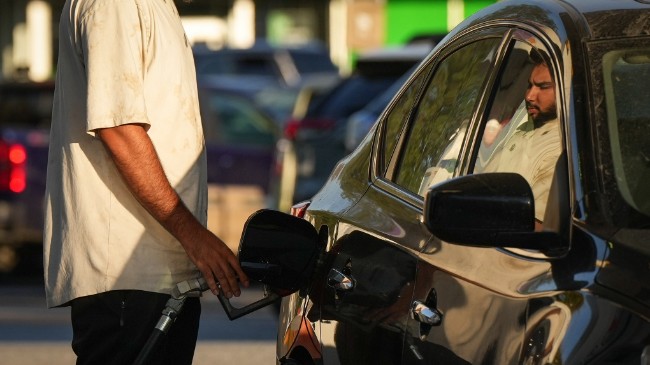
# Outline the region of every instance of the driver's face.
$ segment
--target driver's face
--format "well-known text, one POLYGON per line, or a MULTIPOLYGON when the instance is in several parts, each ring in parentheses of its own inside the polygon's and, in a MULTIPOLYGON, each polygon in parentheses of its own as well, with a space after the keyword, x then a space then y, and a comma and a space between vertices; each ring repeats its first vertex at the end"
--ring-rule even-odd
POLYGON ((557 113, 555 91, 555 85, 551 77, 549 69, 546 65, 536 65, 531 72, 525 97, 527 110, 528 114, 536 124, 545 122, 557 118, 557 113))

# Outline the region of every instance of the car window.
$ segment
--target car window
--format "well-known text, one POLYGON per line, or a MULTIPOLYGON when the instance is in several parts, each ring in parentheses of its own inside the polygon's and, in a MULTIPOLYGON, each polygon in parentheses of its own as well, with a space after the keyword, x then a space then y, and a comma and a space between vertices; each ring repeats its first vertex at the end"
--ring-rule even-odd
POLYGON ((383 158, 381 164, 381 175, 385 174, 390 160, 398 141, 404 126, 409 117, 410 110, 413 106, 423 84, 429 75, 430 71, 434 63, 430 63, 427 67, 420 70, 419 74, 415 76, 411 82, 395 102, 387 115, 385 123, 385 136, 383 146, 383 158))
POLYGON ((242 97, 225 93, 212 93, 204 97, 202 103, 202 117, 206 144, 228 144, 247 145, 272 146, 275 140, 273 122, 255 108, 253 103, 242 97))
POLYGON ((235 52, 224 51, 220 51, 203 54, 195 54, 195 59, 197 74, 220 75, 236 75, 259 76, 274 76, 278 73, 271 55, 266 54, 235 52))
POLYGON ((326 52, 309 52, 294 50, 289 50, 289 52, 294 61, 295 66, 300 73, 308 74, 308 73, 331 72, 338 72, 337 67, 334 65, 326 52))
POLYGON ((494 91, 489 111, 483 121, 480 145, 473 169, 473 173, 494 172, 514 172, 523 176, 531 186, 535 200, 535 214, 537 221, 543 222, 550 188, 557 161, 562 149, 558 113, 558 99, 552 63, 546 50, 538 39, 526 32, 519 32, 518 36, 522 40, 514 40, 510 46, 504 65, 494 91))
POLYGON ((416 113, 405 141, 404 150, 396 167, 394 182, 413 193, 423 196, 430 186, 453 176, 467 126, 474 111, 477 100, 482 91, 484 82, 493 64, 495 51, 500 43, 500 37, 477 41, 466 45, 445 58, 436 69, 420 100, 416 113))
POLYGON ((316 103, 310 105, 305 118, 330 118, 335 120, 346 117, 364 107, 372 98, 388 88, 399 76, 373 77, 366 77, 358 75, 353 75, 342 81, 324 97, 316 103))
POLYGON ((650 130, 650 90, 647 86, 650 82, 650 48, 632 48, 615 50, 607 53, 603 56, 603 67, 605 94, 607 109, 607 115, 614 170, 619 191, 627 203, 641 213, 650 216, 650 157, 650 148, 647 142, 650 130))

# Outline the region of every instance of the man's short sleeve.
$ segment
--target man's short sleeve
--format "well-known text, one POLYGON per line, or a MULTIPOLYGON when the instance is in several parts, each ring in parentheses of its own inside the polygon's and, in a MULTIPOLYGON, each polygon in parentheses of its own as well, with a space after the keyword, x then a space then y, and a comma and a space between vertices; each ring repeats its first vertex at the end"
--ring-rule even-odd
POLYGON ((144 42, 145 29, 142 15, 134 1, 115 0, 101 2, 96 8, 82 19, 80 30, 88 86, 87 101, 87 131, 92 133, 95 129, 111 127, 132 123, 148 124, 144 94, 145 53, 144 42))

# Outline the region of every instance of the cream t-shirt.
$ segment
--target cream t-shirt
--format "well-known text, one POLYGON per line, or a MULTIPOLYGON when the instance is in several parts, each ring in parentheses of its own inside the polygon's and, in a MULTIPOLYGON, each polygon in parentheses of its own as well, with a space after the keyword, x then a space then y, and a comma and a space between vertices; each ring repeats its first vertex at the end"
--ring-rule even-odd
POLYGON ((531 186, 534 197, 535 207, 535 216, 538 220, 543 221, 545 211, 556 163, 562 150, 559 120, 555 119, 546 123, 538 128, 534 128, 532 121, 527 121, 519 126, 503 143, 502 148, 494 153, 482 171, 487 172, 515 172, 523 176, 531 186))
POLYGON ((173 0, 66 0, 60 21, 59 55, 50 144, 45 202, 44 262, 47 303, 49 307, 63 305, 75 298, 115 289, 132 289, 166 293, 177 283, 200 275, 180 244, 135 200, 120 176, 102 143, 94 134, 95 129, 134 123, 145 125, 169 180, 186 205, 202 223, 206 224, 207 198, 205 148, 199 112, 193 56, 173 0))

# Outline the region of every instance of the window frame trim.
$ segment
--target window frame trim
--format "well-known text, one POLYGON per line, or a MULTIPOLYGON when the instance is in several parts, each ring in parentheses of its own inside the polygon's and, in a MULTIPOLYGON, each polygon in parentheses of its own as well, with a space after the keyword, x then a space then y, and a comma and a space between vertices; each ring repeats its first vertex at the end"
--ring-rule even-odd
MULTIPOLYGON (((403 124, 395 148, 388 164, 386 174, 381 173, 383 162, 383 150, 385 139, 387 117, 395 106, 396 101, 420 73, 412 75, 407 81, 380 116, 379 123, 373 142, 370 177, 377 187, 421 209, 424 204, 424 198, 389 180, 386 176, 394 177, 398 160, 402 156, 405 142, 406 129, 412 125, 414 116, 423 94, 441 63, 452 54, 472 43, 488 39, 500 39, 493 63, 494 69, 500 69, 504 56, 504 48, 508 43, 513 31, 512 27, 504 24, 490 24, 470 28, 454 37, 441 47, 436 49, 421 63, 420 70, 435 62, 419 90, 414 102, 410 107, 407 119, 403 124)), ((484 109, 491 94, 492 87, 499 72, 491 70, 489 74, 484 80, 481 92, 477 99, 459 157, 458 164, 454 176, 466 174, 468 153, 474 149, 476 128, 479 119, 485 113, 484 109), (472 143, 468 146, 466 138, 472 138, 472 143)))

